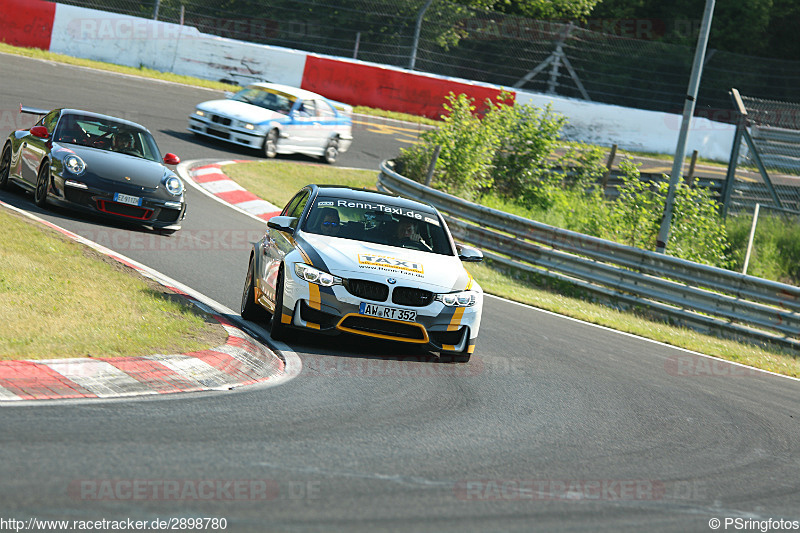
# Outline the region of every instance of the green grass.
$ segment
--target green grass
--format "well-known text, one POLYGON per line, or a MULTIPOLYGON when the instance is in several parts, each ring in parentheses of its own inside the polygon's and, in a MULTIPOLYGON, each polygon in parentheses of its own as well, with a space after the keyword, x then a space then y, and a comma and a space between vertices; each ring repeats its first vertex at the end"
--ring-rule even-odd
MULTIPOLYGON (((624 312, 568 294, 578 292, 563 285, 545 281, 534 274, 507 268, 488 261, 481 264, 470 264, 467 268, 487 293, 614 329, 638 335, 679 347, 791 376, 800 377, 800 360, 787 351, 777 348, 737 342, 703 334, 693 330, 674 326, 629 312, 624 312)), ((345 169, 313 164, 303 165, 274 161, 258 162, 230 164, 223 168, 224 172, 238 183, 260 197, 282 207, 302 187, 309 183, 345 184, 349 186, 375 188, 376 173, 372 171, 345 169)), ((517 213, 525 217, 526 211, 519 208, 517 213)))
POLYGON ((32 221, 6 210, 0 210, 0 224, 4 232, 0 266, 0 360, 82 357, 108 357, 182 353, 216 347, 226 342, 227 334, 217 321, 201 312, 196 307, 154 282, 143 278, 127 267, 32 221))
POLYGON ((246 163, 230 164, 223 167, 226 174, 244 188, 256 195, 280 207, 284 206, 300 188, 312 183, 321 184, 332 184, 360 188, 376 189, 378 171, 354 169, 342 169, 320 164, 303 164, 275 161, 260 161, 246 163))

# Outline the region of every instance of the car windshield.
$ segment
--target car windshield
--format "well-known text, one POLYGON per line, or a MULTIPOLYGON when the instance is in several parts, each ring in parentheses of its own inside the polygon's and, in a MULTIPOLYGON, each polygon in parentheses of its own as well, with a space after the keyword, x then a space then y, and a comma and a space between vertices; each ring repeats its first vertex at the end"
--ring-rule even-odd
POLYGON ((332 197, 317 197, 309 213, 303 230, 310 233, 418 250, 445 255, 454 255, 448 234, 434 211, 421 206, 417 208, 403 207, 378 201, 364 201, 332 197))
POLYGON ((254 86, 250 86, 238 92, 231 97, 232 100, 244 102, 261 107, 266 109, 284 114, 288 114, 295 100, 282 93, 254 86))
POLYGON ((147 131, 129 124, 118 122, 110 119, 79 115, 68 114, 61 117, 57 126, 54 138, 54 142, 72 144, 117 152, 154 161, 160 161, 160 154, 154 139, 147 131))

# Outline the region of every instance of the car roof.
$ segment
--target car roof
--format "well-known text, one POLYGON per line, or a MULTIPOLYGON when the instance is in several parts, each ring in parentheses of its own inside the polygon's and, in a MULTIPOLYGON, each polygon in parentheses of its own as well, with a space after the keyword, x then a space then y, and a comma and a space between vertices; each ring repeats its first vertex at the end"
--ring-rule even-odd
POLYGON ((316 190, 318 195, 331 196, 335 196, 344 199, 350 199, 356 201, 387 203, 398 207, 402 207, 410 209, 423 209, 435 213, 437 212, 435 208, 429 204, 424 203, 398 196, 393 194, 377 191, 338 185, 324 185, 312 184, 311 187, 316 190))
POLYGON ((64 116, 65 114, 74 115, 79 115, 94 118, 110 120, 129 126, 144 130, 150 133, 148 129, 140 124, 124 119, 117 117, 83 110, 67 108, 62 108, 59 115, 64 116))
POLYGON ((287 85, 272 83, 255 83, 247 85, 267 89, 271 89, 285 93, 296 98, 305 99, 324 98, 322 95, 303 89, 287 85))

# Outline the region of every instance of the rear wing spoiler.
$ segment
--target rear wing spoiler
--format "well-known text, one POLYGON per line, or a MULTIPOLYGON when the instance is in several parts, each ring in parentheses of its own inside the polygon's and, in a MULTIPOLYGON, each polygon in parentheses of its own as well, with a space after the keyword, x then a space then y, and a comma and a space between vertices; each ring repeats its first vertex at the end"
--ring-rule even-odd
POLYGON ((20 103, 20 113, 23 113, 43 116, 48 114, 51 110, 46 110, 35 108, 24 106, 20 103))

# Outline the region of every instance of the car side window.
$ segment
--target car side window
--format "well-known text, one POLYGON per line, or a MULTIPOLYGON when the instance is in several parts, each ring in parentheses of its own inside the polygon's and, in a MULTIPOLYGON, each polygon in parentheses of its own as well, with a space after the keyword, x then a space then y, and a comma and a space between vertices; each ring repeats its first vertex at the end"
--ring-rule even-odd
POLYGON ((292 216, 288 214, 296 207, 296 206, 302 197, 305 191, 301 191, 294 196, 286 205, 281 213, 281 216, 292 216))
POLYGON ((321 100, 317 100, 316 102, 317 116, 327 119, 333 119, 336 115, 335 109, 327 102, 321 100))
POLYGON ((308 199, 309 194, 309 190, 304 190, 299 196, 297 203, 294 206, 287 214, 287 216, 295 217, 299 219, 302 214, 308 199))
POLYGON ((300 117, 312 117, 316 116, 316 108, 314 100, 302 100, 298 108, 297 112, 300 117))
POLYGON ((282 216, 296 217, 299 218, 302 214, 309 195, 309 190, 302 190, 292 198, 281 213, 282 216))
POLYGON ((60 113, 57 111, 52 111, 48 114, 41 120, 39 125, 42 125, 46 127, 49 134, 52 135, 55 129, 58 119, 60 113))

